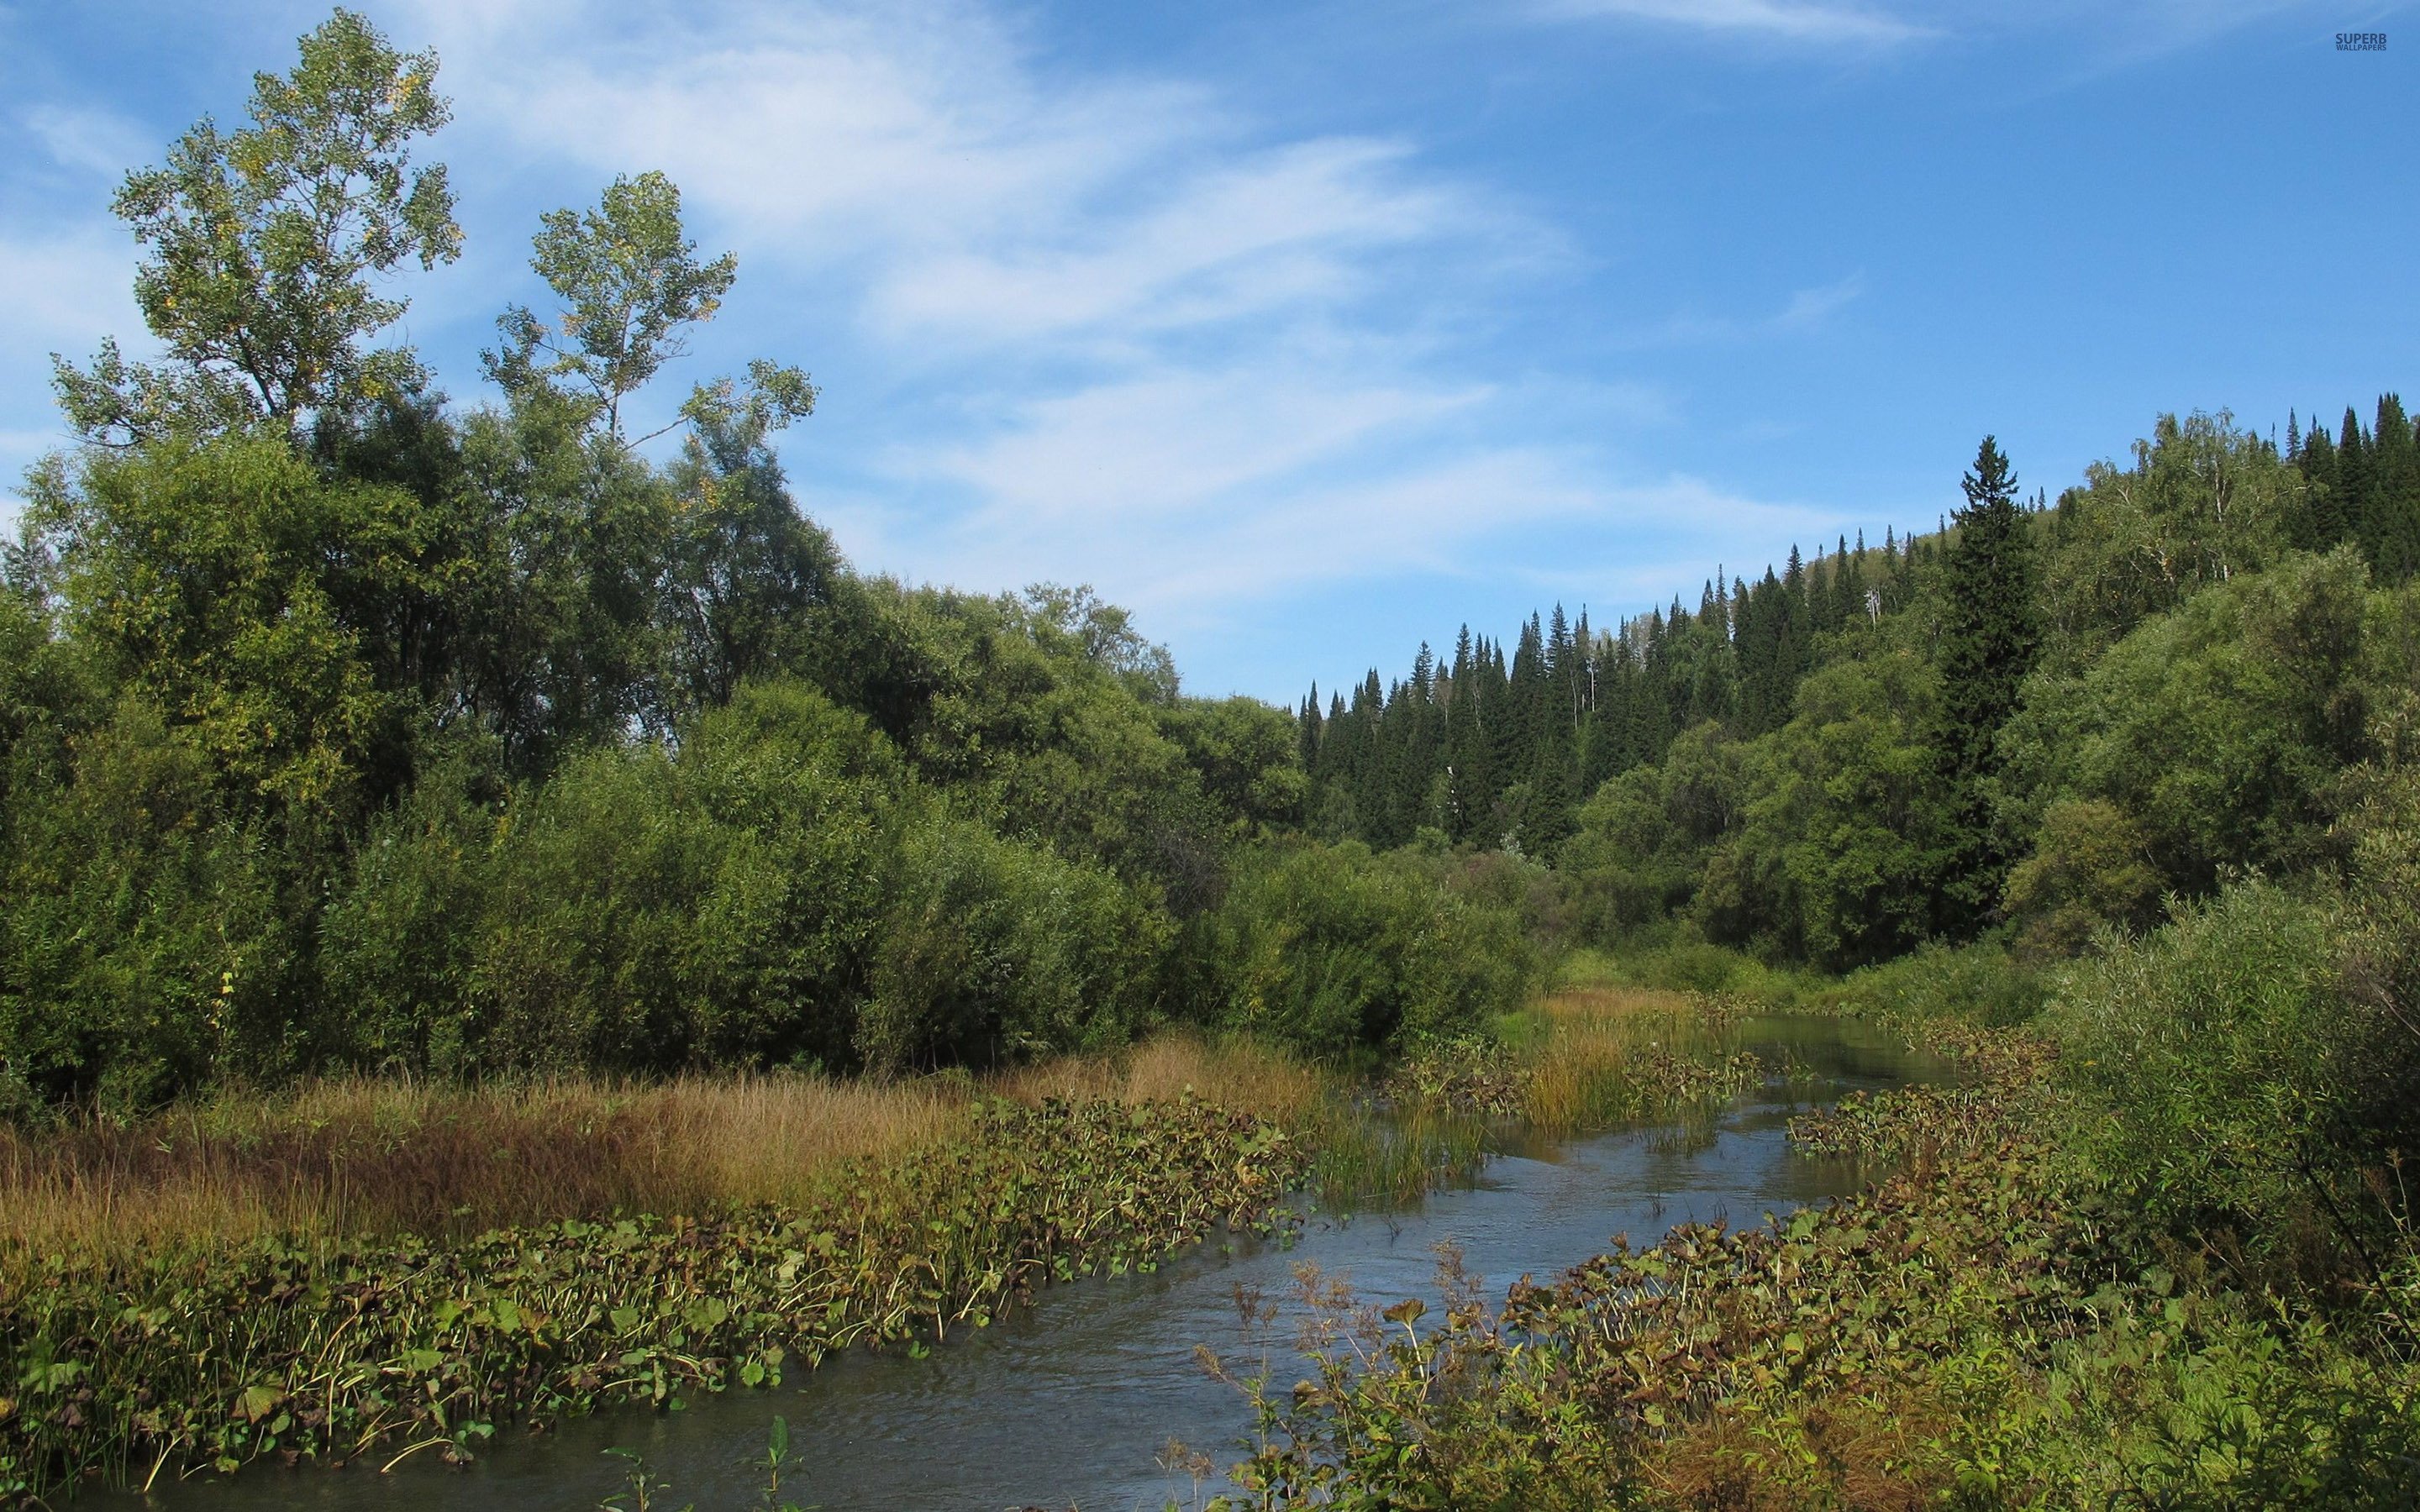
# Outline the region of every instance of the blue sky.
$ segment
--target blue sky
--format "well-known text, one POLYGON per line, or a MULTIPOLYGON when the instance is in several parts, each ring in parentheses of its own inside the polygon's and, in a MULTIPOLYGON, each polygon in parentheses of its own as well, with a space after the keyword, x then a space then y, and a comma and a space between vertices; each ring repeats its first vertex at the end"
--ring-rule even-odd
MULTIPOLYGON (((682 185, 702 246, 739 253, 741 283, 656 399, 762 354, 808 367, 825 400, 783 448, 799 501, 863 567, 988 591, 1043 579, 1092 584, 1174 650, 1190 691, 1293 699, 1473 628, 1497 634, 1557 600, 1606 620, 1855 530, 1932 523, 1986 430, 2053 494, 2171 410, 2228 409, 2263 427, 2413 380, 2419 37, 2386 5, 1596 0, 1167 6, 373 0, 362 7, 401 45, 437 47, 458 118, 427 151, 451 164, 470 248, 455 267, 404 280, 407 333, 466 401, 501 303, 539 299, 524 262, 539 211, 590 201, 612 175, 659 167, 682 185), (2338 54, 2341 30, 2385 30, 2389 52, 2338 54)), ((45 355, 141 332, 127 289, 134 249, 104 208, 116 178, 202 113, 239 117, 254 68, 285 68, 320 7, 83 2, 0 7, 0 473, 58 443, 45 355)))

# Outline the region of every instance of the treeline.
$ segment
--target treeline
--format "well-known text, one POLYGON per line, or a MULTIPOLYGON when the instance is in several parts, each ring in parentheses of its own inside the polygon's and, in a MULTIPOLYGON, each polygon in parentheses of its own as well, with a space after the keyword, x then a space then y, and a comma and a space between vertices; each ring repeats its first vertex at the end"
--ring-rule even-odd
POLYGON ((558 307, 504 309, 486 365, 494 401, 454 404, 410 349, 376 345, 404 307, 378 294, 380 274, 459 254, 444 171, 411 155, 447 118, 432 54, 405 53, 343 10, 307 37, 288 75, 261 75, 241 130, 197 125, 116 200, 145 249, 135 292, 164 360, 57 363, 61 405, 82 443, 39 464, 0 590, 0 1115, 85 1102, 134 1106, 220 1082, 345 1068, 472 1076, 549 1068, 645 1074, 700 1066, 936 1067, 1109 1044, 1166 1019, 1243 1023, 1321 1054, 1370 1053, 1414 1033, 1460 1033, 1520 999, 1537 965, 1522 919, 1535 879, 1501 858, 1392 856, 1298 840, 1305 788, 1290 717, 1254 701, 1185 698, 1169 657, 1089 593, 1044 587, 1000 598, 916 589, 853 572, 791 498, 771 438, 814 409, 806 375, 768 362, 695 388, 678 408, 672 460, 651 462, 632 424, 650 381, 734 286, 734 258, 702 258, 682 230, 678 191, 659 174, 614 180, 593 207, 542 216, 532 259, 558 307))
POLYGON ((2348 416, 2341 443, 2291 419, 2285 451, 2218 415, 2163 420, 2125 465, 2099 464, 2053 503, 2021 501, 2009 463, 1987 440, 1946 531, 1789 563, 1606 630, 1532 617, 1512 653, 1466 633, 1443 669, 1423 650, 1408 678, 1383 688, 1373 671, 1350 702, 1305 703, 1299 722, 1314 828, 1379 844, 1466 842, 1509 848, 1556 863, 1576 927, 1606 943, 1671 930, 1838 970, 1995 933, 2041 959, 2073 954, 2101 928, 2139 929, 2247 870, 2291 872, 2328 865, 2345 847, 2349 773, 2389 756, 2408 732, 2420 621, 2409 541, 2420 536, 2420 446, 2397 397, 2386 395, 2367 429, 2348 416))
POLYGON ((1838 556, 1807 563, 1794 548, 1779 576, 1769 567, 1758 583, 1710 578, 1693 612, 1679 600, 1604 632, 1556 606, 1546 622, 1531 614, 1508 658, 1502 644, 1462 628, 1449 664, 1421 645, 1408 678, 1383 686, 1373 668, 1347 700, 1337 692, 1322 709, 1316 686, 1297 709, 1304 765, 1313 781, 1312 817, 1320 828, 1384 845, 1410 844, 1426 828, 1449 842, 1494 845, 1545 856, 1572 832, 1577 805, 1610 777, 1659 759, 1683 730, 1716 718, 1747 734, 1762 733, 1786 720, 1798 682, 1813 665, 1818 639, 1905 604, 1905 584, 1927 548, 1921 537, 1900 545, 1894 531, 1877 551, 1841 538, 1838 556))

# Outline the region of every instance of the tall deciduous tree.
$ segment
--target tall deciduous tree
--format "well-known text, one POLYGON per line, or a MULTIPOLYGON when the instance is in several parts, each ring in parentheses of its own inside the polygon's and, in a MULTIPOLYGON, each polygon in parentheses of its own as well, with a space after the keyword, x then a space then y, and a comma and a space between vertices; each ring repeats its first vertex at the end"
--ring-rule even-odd
POLYGON ((461 239, 443 165, 411 169, 410 144, 446 122, 450 107, 435 90, 435 53, 399 53, 361 15, 341 9, 300 41, 300 63, 289 75, 256 74, 247 128, 225 135, 207 117, 172 145, 165 165, 131 172, 113 206, 147 249, 135 281, 136 301, 173 361, 163 369, 127 362, 110 341, 88 370, 53 358, 66 417, 85 439, 123 443, 173 429, 223 429, 256 419, 294 419, 359 398, 379 399, 419 385, 422 371, 408 348, 364 349, 369 338, 402 315, 407 301, 374 294, 370 280, 413 259, 426 269, 458 256, 461 239))
POLYGON ((505 346, 485 356, 489 375, 516 399, 551 392, 618 440, 622 436, 621 401, 649 381, 663 363, 686 350, 679 328, 712 318, 737 276, 737 255, 728 253, 704 264, 684 231, 679 191, 662 173, 614 178, 590 210, 557 209, 542 215, 531 264, 561 299, 564 307, 551 325, 523 305, 509 306, 498 322, 505 346))

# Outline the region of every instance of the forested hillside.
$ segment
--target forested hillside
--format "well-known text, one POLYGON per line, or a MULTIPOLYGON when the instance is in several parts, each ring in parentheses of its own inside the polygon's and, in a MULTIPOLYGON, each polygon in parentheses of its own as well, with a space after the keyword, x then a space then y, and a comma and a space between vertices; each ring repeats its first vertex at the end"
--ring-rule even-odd
POLYGON ((2098 928, 2140 929, 2235 874, 2310 870, 2342 847, 2346 773, 2389 755, 2408 733, 2420 603, 2410 585, 2420 560, 2420 445, 2397 396, 2385 395, 2366 428, 2349 409, 2336 436, 2289 416, 2284 451, 2220 415, 2163 420, 2124 465, 2100 464, 2051 503, 2022 504, 2007 460, 1987 439, 1946 532, 1790 557, 1781 572, 1704 585, 1694 611, 1680 602, 1608 629, 1533 615, 1512 650, 1464 630, 1447 664, 1421 649, 1407 678, 1303 705, 1298 715, 1313 828, 1382 845, 1505 847, 1557 865, 1578 930, 1605 943, 1683 927, 1711 941, 1840 970, 1886 960, 1928 941, 1962 942, 1997 929, 2037 960, 2075 954, 2098 928))

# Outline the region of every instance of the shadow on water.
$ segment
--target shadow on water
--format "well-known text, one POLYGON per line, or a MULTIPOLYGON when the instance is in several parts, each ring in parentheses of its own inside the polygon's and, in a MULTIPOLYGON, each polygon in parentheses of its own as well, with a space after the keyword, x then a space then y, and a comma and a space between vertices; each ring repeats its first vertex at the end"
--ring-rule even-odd
MULTIPOLYGON (((1314 1218, 1288 1243, 1217 1238, 1149 1273, 1049 1288, 1023 1312, 914 1358, 904 1352, 843 1356, 774 1390, 709 1396, 673 1414, 616 1410, 531 1438, 508 1429, 468 1469, 405 1463, 386 1476, 371 1469, 379 1455, 347 1470, 252 1468, 234 1479, 162 1488, 148 1504, 185 1512, 439 1506, 501 1512, 586 1512, 618 1486, 623 1467, 600 1452, 610 1445, 638 1450, 676 1489, 666 1504, 713 1512, 756 1504, 756 1472, 770 1418, 784 1415, 801 1471, 784 1497, 831 1512, 863 1508, 949 1509, 1076 1505, 1088 1512, 1191 1505, 1226 1486, 1220 1473, 1202 1483, 1163 1463, 1171 1438, 1207 1453, 1222 1472, 1252 1422, 1244 1399, 1196 1364, 1197 1345, 1248 1366, 1268 1359, 1284 1381, 1295 1374, 1290 1319, 1253 1318, 1255 1301, 1291 1298, 1293 1265, 1307 1258, 1379 1304, 1432 1292, 1435 1244, 1451 1241, 1494 1294, 1526 1273, 1543 1277, 1600 1252, 1617 1232, 1643 1242, 1682 1222, 1725 1220, 1739 1226, 1854 1190, 1863 1178, 1853 1164, 1805 1159, 1788 1149, 1784 1126, 1792 1111, 1847 1092, 1942 1076, 1942 1065, 1852 1021, 1775 1017, 1739 1025, 1739 1042, 1796 1073, 1686 1129, 1631 1129, 1544 1146, 1510 1139, 1472 1182, 1392 1212, 1314 1218)), ((136 1505, 134 1497, 93 1496, 83 1504, 136 1505)))

